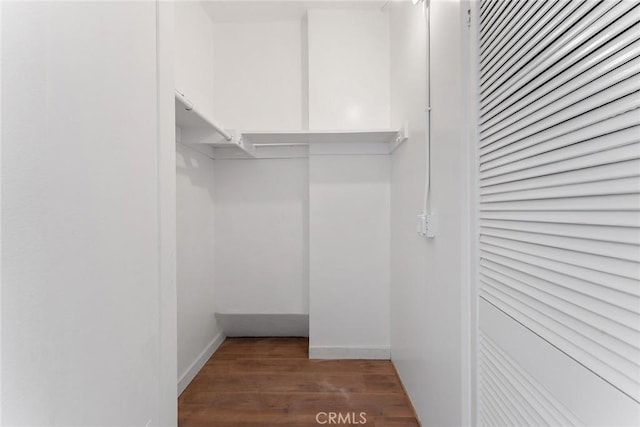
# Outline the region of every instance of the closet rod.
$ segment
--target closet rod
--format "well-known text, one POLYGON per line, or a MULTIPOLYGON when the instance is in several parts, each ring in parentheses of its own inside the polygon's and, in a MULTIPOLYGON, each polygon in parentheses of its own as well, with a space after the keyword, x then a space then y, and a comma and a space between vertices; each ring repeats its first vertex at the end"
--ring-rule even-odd
POLYGON ((185 95, 180 92, 176 89, 175 92, 175 97, 182 105, 186 111, 190 111, 199 116, 204 120, 219 134, 224 137, 226 141, 233 141, 233 136, 225 130, 217 123, 213 120, 209 118, 205 117, 196 109, 191 101, 185 97, 185 95))

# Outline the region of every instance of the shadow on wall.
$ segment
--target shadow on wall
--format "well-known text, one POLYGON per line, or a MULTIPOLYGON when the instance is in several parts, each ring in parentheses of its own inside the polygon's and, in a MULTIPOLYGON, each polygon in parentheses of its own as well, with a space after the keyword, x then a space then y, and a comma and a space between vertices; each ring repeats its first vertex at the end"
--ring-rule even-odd
POLYGON ((176 175, 187 177, 193 186, 206 189, 211 199, 214 200, 214 188, 212 184, 213 180, 213 159, 202 153, 181 144, 176 144, 176 175), (209 169, 209 173, 205 173, 205 169, 209 169))
POLYGON ((309 337, 309 314, 234 314, 216 313, 215 316, 226 337, 271 337, 275 336, 290 337, 309 337))

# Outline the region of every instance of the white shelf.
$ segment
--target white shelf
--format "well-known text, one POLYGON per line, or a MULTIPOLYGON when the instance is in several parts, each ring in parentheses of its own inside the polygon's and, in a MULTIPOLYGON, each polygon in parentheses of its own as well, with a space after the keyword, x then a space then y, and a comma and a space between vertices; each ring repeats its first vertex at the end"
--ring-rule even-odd
POLYGON ((200 111, 182 94, 176 91, 175 96, 175 117, 176 125, 179 129, 177 133, 177 140, 182 143, 189 144, 203 144, 212 148, 214 152, 218 148, 230 149, 240 151, 249 156, 253 156, 254 151, 252 146, 244 141, 235 131, 225 129, 218 123, 205 115, 200 111))
POLYGON ((251 156, 237 150, 219 149, 216 154, 223 158, 303 158, 312 155, 387 155, 394 151, 398 146, 408 139, 408 122, 401 129, 355 130, 325 131, 310 131, 306 130, 294 131, 244 131, 240 133, 240 142, 251 149, 251 156))
POLYGON ((399 129, 319 131, 251 131, 239 132, 225 129, 218 123, 201 112, 182 94, 176 91, 175 100, 177 139, 180 143, 204 148, 211 157, 230 158, 252 158, 305 157, 309 155, 389 154, 408 138, 408 123, 399 129))
POLYGON ((403 128, 398 130, 381 129, 377 130, 353 130, 331 131, 250 131, 242 132, 242 139, 256 148, 265 147, 304 146, 313 146, 316 150, 321 146, 332 146, 325 149, 334 151, 337 145, 348 147, 353 151, 366 146, 381 146, 380 150, 390 153, 399 145, 407 139, 408 126, 406 123, 403 128))

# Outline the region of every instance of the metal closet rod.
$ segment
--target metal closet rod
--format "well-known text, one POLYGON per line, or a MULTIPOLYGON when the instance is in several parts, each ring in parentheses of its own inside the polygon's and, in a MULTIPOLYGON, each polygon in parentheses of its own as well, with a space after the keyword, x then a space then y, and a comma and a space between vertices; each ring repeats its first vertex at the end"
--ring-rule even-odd
POLYGON ((233 141, 233 136, 224 129, 217 123, 213 120, 209 118, 204 117, 200 112, 196 110, 193 103, 180 92, 176 88, 175 93, 175 98, 179 100, 183 105, 186 111, 191 111, 195 114, 197 114, 200 116, 213 127, 214 130, 222 136, 228 141, 233 141))

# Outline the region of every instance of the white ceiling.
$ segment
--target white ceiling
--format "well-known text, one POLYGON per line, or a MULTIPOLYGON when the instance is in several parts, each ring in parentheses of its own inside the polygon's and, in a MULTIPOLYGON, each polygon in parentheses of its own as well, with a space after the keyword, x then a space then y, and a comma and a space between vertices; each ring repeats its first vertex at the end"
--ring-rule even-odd
POLYGON ((269 0, 202 0, 203 6, 213 22, 263 22, 276 21, 299 20, 303 18, 307 10, 312 8, 331 9, 340 9, 344 8, 355 9, 382 9, 390 0, 361 0, 357 1, 347 0, 342 1, 328 0, 315 0, 311 1, 303 0, 281 0, 277 1, 269 0))

